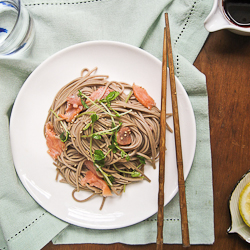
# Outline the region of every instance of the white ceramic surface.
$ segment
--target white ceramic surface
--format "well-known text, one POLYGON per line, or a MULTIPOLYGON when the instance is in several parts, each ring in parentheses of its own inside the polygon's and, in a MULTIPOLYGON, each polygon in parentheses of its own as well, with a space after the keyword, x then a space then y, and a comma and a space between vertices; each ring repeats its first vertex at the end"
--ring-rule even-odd
MULTIPOLYGON (((145 171, 152 183, 145 181, 128 186, 120 198, 114 195, 106 200, 103 210, 99 210, 102 198, 96 197, 85 203, 77 203, 71 198, 72 186, 55 181, 56 171, 52 159, 47 153, 47 148, 43 132, 45 120, 52 101, 59 89, 73 79, 79 76, 81 69, 98 67, 97 73, 109 75, 111 80, 123 81, 132 85, 135 81, 138 86, 143 86, 154 99, 160 109, 161 85, 161 61, 143 50, 133 46, 121 43, 108 41, 97 41, 78 44, 62 50, 46 60, 31 74, 22 87, 16 99, 12 112, 10 124, 10 131, 11 143, 15 167, 21 181, 32 197, 43 207, 53 215, 69 223, 83 227, 97 229, 113 229, 128 226, 139 222, 149 217, 157 212, 158 196, 158 169, 154 170, 151 166, 146 166, 145 171)), ((195 151, 196 141, 196 127, 194 113, 188 96, 180 82, 176 79, 183 153, 185 179, 190 171, 195 151)), ((166 147, 167 147, 166 158, 165 205, 169 202, 177 192, 178 188, 174 138, 174 134, 167 132, 166 147)), ((172 112, 170 94, 170 89, 168 89, 167 112, 172 112)), ((173 129, 173 121, 170 117, 168 122, 173 129)), ((81 198, 87 194, 81 191, 81 198)))
POLYGON ((241 35, 250 36, 250 27, 242 27, 235 24, 227 17, 224 11, 222 4, 223 0, 214 0, 214 3, 211 11, 208 16, 204 22, 205 27, 209 32, 213 32, 224 29, 227 29, 237 34, 241 35))
POLYGON ((243 189, 250 181, 250 171, 248 171, 239 181, 232 192, 232 193, 229 199, 229 206, 231 217, 231 221, 232 223, 228 230, 228 233, 236 233, 244 240, 249 243, 250 243, 250 227, 247 226, 244 222, 240 214, 238 206, 239 198, 240 194, 243 189))

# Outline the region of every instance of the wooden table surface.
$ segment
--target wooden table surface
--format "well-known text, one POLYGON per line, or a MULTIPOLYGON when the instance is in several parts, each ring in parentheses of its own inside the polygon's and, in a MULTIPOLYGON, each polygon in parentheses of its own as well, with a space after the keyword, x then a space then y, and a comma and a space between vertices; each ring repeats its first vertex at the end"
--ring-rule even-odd
MULTIPOLYGON (((228 206, 228 198, 232 190, 237 182, 241 177, 250 167, 250 62, 250 37, 240 36, 225 30, 210 34, 205 44, 197 58, 194 65, 207 76, 207 86, 209 102, 210 129, 212 160, 214 197, 215 243, 210 246, 199 245, 189 247, 195 250, 202 249, 225 250, 249 249, 250 245, 246 243, 235 234, 226 234, 231 221, 228 206)), ((133 246, 121 244, 103 245, 92 244, 70 245, 54 245, 50 242, 42 250, 130 250, 151 250, 156 248, 155 244, 144 245, 140 246, 133 246)), ((164 249, 169 249, 178 250, 183 248, 182 245, 164 245, 164 249)))

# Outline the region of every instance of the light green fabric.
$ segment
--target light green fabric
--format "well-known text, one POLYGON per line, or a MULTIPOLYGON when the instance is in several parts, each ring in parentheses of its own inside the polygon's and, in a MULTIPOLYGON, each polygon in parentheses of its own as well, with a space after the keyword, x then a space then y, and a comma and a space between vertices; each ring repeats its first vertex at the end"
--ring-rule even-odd
MULTIPOLYGON (((203 25, 204 20, 211 10, 213 0, 104 0, 72 1, 55 0, 51 1, 33 0, 23 0, 23 4, 27 7, 35 21, 36 33, 35 41, 29 55, 22 57, 8 57, 0 58, 0 124, 1 128, 0 153, 1 162, 0 167, 1 174, 0 179, 0 250, 7 249, 30 250, 40 249, 52 239, 55 244, 78 243, 109 243, 120 242, 128 244, 143 244, 155 242, 157 228, 156 215, 136 225, 118 230, 91 230, 70 225, 54 217, 40 207, 25 190, 17 177, 13 163, 9 138, 9 120, 12 106, 20 88, 30 73, 43 61, 54 53, 68 46, 85 41, 98 40, 107 40, 120 41, 140 47, 160 59, 162 58, 162 42, 165 12, 169 13, 176 74, 188 93, 195 113, 197 129, 197 148, 191 171, 186 182, 186 190, 190 238, 191 244, 212 244, 214 239, 213 200, 211 158, 209 133, 208 104, 205 76, 192 65, 203 45, 208 35, 203 25)), ((164 243, 181 243, 181 226, 178 196, 177 194, 172 201, 165 207, 164 232, 164 243)))

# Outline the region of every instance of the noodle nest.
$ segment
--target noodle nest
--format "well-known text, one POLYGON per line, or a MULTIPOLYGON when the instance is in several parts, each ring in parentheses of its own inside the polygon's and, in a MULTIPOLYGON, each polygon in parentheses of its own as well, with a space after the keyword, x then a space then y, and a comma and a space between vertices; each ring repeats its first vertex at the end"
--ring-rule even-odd
POLYGON ((107 75, 96 75, 97 67, 92 70, 86 69, 82 70, 80 76, 61 88, 55 97, 51 106, 45 124, 45 128, 48 121, 52 124, 57 137, 65 135, 68 130, 68 137, 65 142, 65 148, 61 154, 55 159, 54 164, 57 170, 57 180, 59 175, 63 178, 59 182, 64 182, 74 187, 72 195, 75 200, 80 202, 88 200, 95 195, 99 195, 103 196, 102 189, 87 183, 83 185, 81 181, 89 170, 86 161, 98 163, 95 159, 95 153, 98 152, 105 156, 101 161, 102 165, 93 164, 95 170, 99 178, 105 181, 113 193, 117 195, 121 195, 125 189, 126 185, 136 182, 145 180, 151 181, 144 173, 145 162, 150 163, 155 169, 155 163, 158 157, 159 151, 160 117, 160 110, 155 106, 150 110, 142 105, 134 96, 132 86, 126 83, 113 81, 109 81, 107 75), (82 97, 89 108, 85 108, 74 117, 72 121, 68 122, 60 117, 60 114, 65 114, 67 107, 67 98, 72 95, 79 95, 81 92, 85 98, 82 97), (103 94, 108 89, 120 93, 117 97, 109 103, 96 101, 91 103, 88 98, 101 87, 103 88, 103 94), (121 127, 125 127, 129 128, 129 134, 132 142, 128 145, 121 145, 115 144, 117 133, 121 127), (74 195, 81 190, 86 190, 91 192, 90 198, 83 200, 78 200, 74 195), (97 118, 93 123, 93 115, 97 118))

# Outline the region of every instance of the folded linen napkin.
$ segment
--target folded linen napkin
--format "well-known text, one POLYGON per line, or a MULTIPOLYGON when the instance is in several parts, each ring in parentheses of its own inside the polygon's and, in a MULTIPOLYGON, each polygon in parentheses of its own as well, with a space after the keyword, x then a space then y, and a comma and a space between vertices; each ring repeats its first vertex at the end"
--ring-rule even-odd
MULTIPOLYGON (((189 95, 195 114, 197 130, 197 147, 192 168, 186 182, 186 190, 190 238, 191 244, 212 244, 214 240, 212 176, 208 113, 208 102, 205 76, 192 65, 208 35, 203 26, 203 22, 212 7, 212 0, 189 0, 185 1, 177 0, 155 0, 151 1, 135 0, 90 0, 86 1, 62 0, 47 1, 37 0, 22 0, 24 4, 34 18, 36 30, 36 35, 34 44, 28 56, 0 57, 0 124, 2 131, 2 137, 0 141, 1 152, 0 177, 0 249, 40 249, 51 240, 56 244, 79 243, 107 243, 121 242, 127 244, 144 244, 156 242, 157 216, 155 215, 138 224, 117 230, 93 230, 69 225, 53 216, 38 205, 26 191, 16 174, 12 158, 9 136, 9 120, 13 103, 22 85, 31 72, 43 61, 54 53, 64 48, 77 43, 94 40, 111 40, 124 42, 142 48, 160 59, 162 58, 162 40, 164 23, 164 12, 169 13, 176 74, 189 95)), ((181 243, 181 225, 178 195, 165 207, 164 222, 164 243, 181 243)))

